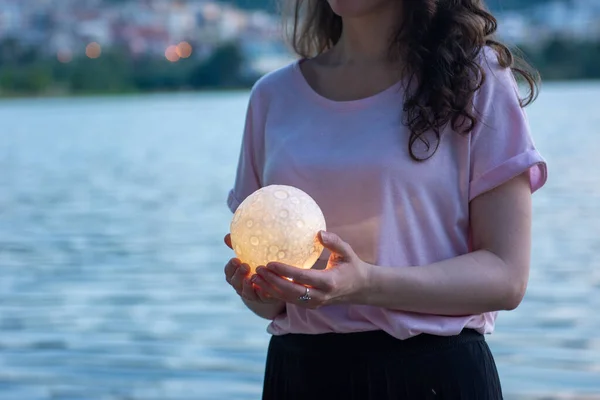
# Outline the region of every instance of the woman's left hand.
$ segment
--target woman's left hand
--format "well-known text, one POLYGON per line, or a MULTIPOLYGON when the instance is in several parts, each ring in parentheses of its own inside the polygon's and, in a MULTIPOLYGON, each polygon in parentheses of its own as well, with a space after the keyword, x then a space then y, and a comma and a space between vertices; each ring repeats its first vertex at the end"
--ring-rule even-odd
POLYGON ((358 257, 349 244, 333 233, 321 231, 319 235, 319 239, 325 248, 332 252, 325 270, 307 269, 302 269, 276 262, 269 263, 266 267, 258 267, 257 275, 253 275, 253 282, 272 297, 294 304, 312 309, 318 308, 324 305, 359 302, 368 281, 369 265, 358 257), (291 281, 284 277, 293 279, 291 281))

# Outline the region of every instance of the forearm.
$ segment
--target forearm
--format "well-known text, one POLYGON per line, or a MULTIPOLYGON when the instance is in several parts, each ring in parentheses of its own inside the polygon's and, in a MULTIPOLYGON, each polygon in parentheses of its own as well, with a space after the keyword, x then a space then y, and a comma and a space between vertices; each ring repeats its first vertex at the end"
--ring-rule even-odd
POLYGON ((243 298, 241 299, 247 307, 253 312, 260 317, 268 320, 272 320, 280 314, 285 311, 285 302, 267 303, 262 303, 250 301, 243 298))
POLYGON ((472 253, 425 266, 417 267, 397 268, 370 266, 369 277, 365 286, 358 294, 357 303, 406 311, 442 315, 466 315, 517 308, 524 294, 528 277, 516 276, 501 258, 486 250, 481 250, 472 253))

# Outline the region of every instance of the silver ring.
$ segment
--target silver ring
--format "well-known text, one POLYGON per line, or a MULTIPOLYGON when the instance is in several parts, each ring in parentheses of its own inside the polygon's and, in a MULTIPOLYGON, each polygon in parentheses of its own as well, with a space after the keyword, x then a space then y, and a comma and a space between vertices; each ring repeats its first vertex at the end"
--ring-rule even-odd
POLYGON ((303 302, 307 302, 312 299, 310 296, 310 291, 308 287, 305 288, 305 293, 301 296, 298 299, 303 302))

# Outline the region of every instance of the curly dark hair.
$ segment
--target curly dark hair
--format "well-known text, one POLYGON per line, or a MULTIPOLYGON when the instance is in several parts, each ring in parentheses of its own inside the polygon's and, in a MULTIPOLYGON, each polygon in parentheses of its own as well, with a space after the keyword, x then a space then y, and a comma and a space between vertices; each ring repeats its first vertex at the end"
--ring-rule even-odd
MULTIPOLYGON (((390 40, 390 57, 402 57, 404 66, 402 73, 408 80, 410 89, 403 106, 404 120, 411 133, 408 143, 409 155, 416 161, 423 161, 431 157, 439 147, 442 129, 450 123, 453 130, 462 134, 469 134, 478 123, 477 112, 472 107, 472 100, 475 93, 484 83, 487 74, 478 59, 484 47, 490 47, 497 53, 499 65, 504 68, 510 68, 517 78, 525 82, 529 89, 526 97, 520 99, 522 108, 528 105, 537 98, 539 75, 522 58, 515 56, 511 50, 494 37, 497 29, 497 20, 487 9, 483 0, 404 0, 403 5, 403 22, 390 40), (418 157, 413 150, 417 141, 424 143, 428 149, 426 157, 418 157), (430 143, 429 131, 433 133, 435 144, 430 143)), ((334 13, 326 0, 293 0, 291 12, 293 24, 290 41, 296 53, 303 58, 314 57, 332 48, 340 39, 342 32, 342 18, 334 13)))

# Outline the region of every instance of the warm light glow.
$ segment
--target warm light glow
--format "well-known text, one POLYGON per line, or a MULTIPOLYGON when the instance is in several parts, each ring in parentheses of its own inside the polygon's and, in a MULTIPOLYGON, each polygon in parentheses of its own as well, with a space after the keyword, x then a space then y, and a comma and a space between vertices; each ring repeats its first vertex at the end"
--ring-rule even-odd
POLYGON ((96 42, 91 42, 93 43, 88 44, 86 48, 86 56, 92 59, 96 59, 100 57, 102 51, 101 48, 100 44, 96 42))
POLYGON ((191 45, 187 42, 182 42, 177 45, 177 55, 181 58, 189 58, 191 55, 193 50, 191 45))
POLYGON ((252 194, 241 203, 234 215, 231 224, 231 240, 236 256, 244 263, 248 263, 253 273, 258 266, 265 265, 272 261, 277 261, 297 267, 307 269, 313 266, 323 251, 323 247, 317 238, 318 231, 326 229, 325 218, 317 203, 307 194, 299 189, 293 187, 281 185, 272 185, 260 189, 252 194))
POLYGON ((172 45, 167 48, 165 52, 165 56, 169 62, 175 62, 179 61, 180 57, 177 50, 177 46, 172 45))
POLYGON ((59 62, 64 63, 68 63, 72 61, 73 57, 72 53, 70 50, 66 49, 62 49, 57 52, 57 58, 59 62))

